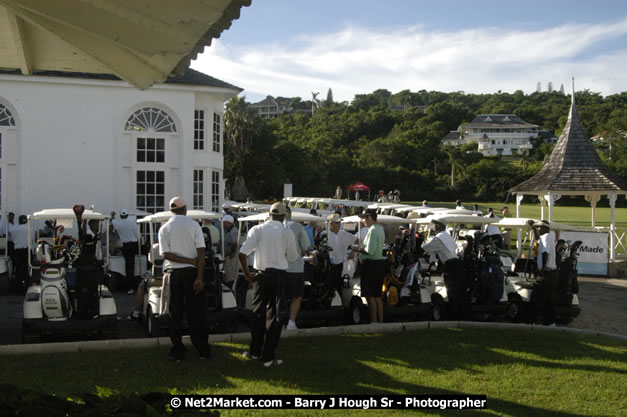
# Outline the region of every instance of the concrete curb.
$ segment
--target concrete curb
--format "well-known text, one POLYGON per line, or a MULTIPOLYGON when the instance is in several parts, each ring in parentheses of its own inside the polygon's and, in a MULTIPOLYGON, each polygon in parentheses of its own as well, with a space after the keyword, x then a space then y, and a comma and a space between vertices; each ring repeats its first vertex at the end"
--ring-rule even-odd
MULTIPOLYGON (((349 334, 378 333, 397 333, 407 331, 454 328, 462 329, 483 328, 561 333, 602 337, 607 337, 627 342, 627 336, 582 329, 565 327, 550 327, 535 325, 507 323, 494 323, 459 321, 422 321, 424 322, 384 323, 355 325, 292 330, 282 332, 281 338, 310 337, 349 334)), ((47 353, 66 353, 105 350, 112 350, 134 348, 138 349, 147 348, 170 347, 170 338, 162 337, 160 338, 125 339, 34 344, 6 345, 0 347, 0 355, 36 354, 47 353)), ((242 333, 210 335, 210 343, 250 343, 250 332, 242 333)), ((192 345, 189 336, 185 336, 183 340, 186 345, 192 345)))

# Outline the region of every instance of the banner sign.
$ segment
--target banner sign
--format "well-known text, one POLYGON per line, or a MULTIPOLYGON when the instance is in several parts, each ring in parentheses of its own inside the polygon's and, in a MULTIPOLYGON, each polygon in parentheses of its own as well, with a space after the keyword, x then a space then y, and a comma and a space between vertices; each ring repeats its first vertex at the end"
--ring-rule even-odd
POLYGON ((584 275, 593 275, 608 276, 608 271, 609 253, 608 236, 608 232, 576 231, 564 231, 559 234, 560 239, 564 239, 569 245, 579 240, 583 242, 578 251, 578 264, 577 269, 579 274, 584 275))

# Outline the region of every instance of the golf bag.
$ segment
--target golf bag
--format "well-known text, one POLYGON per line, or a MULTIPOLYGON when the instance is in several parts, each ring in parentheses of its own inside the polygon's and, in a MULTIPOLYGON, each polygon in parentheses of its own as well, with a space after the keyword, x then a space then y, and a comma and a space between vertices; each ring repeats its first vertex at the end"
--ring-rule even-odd
POLYGON ((558 265, 558 279, 556 287, 556 305, 561 306, 570 306, 572 302, 572 294, 578 294, 579 290, 577 278, 578 277, 577 268, 577 260, 578 254, 577 252, 582 242, 578 240, 569 246, 561 239, 556 246, 556 250, 558 265))

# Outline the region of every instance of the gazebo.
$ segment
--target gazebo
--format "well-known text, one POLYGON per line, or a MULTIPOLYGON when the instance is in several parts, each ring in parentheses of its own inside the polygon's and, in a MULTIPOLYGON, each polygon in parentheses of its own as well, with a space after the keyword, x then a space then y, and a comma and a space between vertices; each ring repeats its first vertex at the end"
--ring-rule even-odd
POLYGON ((615 205, 618 195, 627 195, 627 187, 622 179, 612 174, 602 162, 587 136, 580 122, 575 104, 573 79, 573 88, 570 112, 566 125, 548 161, 536 175, 509 190, 516 195, 517 211, 517 216, 520 217, 520 205, 525 195, 536 195, 542 204, 542 218, 545 219, 545 208, 548 204, 548 220, 553 221, 553 207, 556 201, 563 195, 583 195, 591 205, 592 211, 592 227, 595 227, 595 208, 601 197, 605 195, 609 199, 611 210, 610 241, 610 262, 614 262, 616 257, 616 248, 615 205))
POLYGON ((349 193, 351 192, 366 191, 368 192, 368 200, 370 200, 370 188, 364 184, 358 181, 358 182, 348 187, 349 193))

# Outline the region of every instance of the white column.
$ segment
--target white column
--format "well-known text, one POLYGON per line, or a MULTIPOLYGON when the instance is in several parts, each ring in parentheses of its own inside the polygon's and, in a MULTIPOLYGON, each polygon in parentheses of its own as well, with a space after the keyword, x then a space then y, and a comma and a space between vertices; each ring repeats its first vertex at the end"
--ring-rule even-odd
POLYGON ((546 200, 544 196, 540 195, 539 194, 538 198, 541 204, 541 220, 544 220, 545 218, 545 210, 546 200))
POLYGON ((595 218, 595 211, 597 204, 600 200, 601 196, 599 195, 585 195, 585 199, 590 203, 592 212, 592 218, 591 223, 592 227, 595 227, 596 223, 595 218))
MULTIPOLYGON (((561 198, 561 194, 556 194, 549 192, 548 194, 544 196, 545 200, 548 201, 549 215, 549 222, 553 221, 553 209, 555 202, 561 198)), ((544 216, 543 214, 543 218, 544 220, 544 216)))
POLYGON ((615 239, 616 235, 615 220, 615 205, 617 198, 617 193, 609 193, 608 198, 610 203, 611 211, 610 237, 610 262, 616 262, 615 244, 616 245, 615 239))
MULTIPOLYGON (((521 216, 520 210, 521 208, 521 203, 524 197, 524 195, 520 194, 516 194, 516 217, 520 218, 521 216)), ((518 255, 519 257, 522 251, 522 229, 518 227, 517 234, 517 242, 516 246, 518 251, 518 255)))

